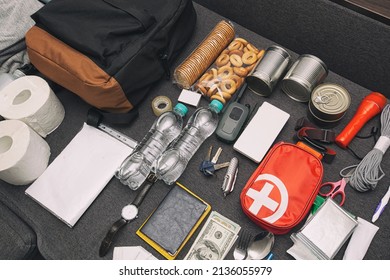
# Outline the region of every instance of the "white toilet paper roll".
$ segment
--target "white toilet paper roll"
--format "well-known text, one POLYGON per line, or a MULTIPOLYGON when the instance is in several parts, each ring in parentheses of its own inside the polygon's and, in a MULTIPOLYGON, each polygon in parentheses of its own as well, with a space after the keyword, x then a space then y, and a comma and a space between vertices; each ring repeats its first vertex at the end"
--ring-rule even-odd
POLYGON ((0 122, 0 179, 14 185, 25 185, 30 183, 40 176, 47 167, 50 154, 50 148, 46 141, 22 121, 16 120, 5 120, 0 122))
POLYGON ((65 112, 61 103, 57 97, 53 92, 45 80, 37 76, 25 76, 15 80, 9 84, 0 91, 0 113, 5 119, 20 120, 27 124, 43 137, 45 137, 60 125, 64 117, 65 112))

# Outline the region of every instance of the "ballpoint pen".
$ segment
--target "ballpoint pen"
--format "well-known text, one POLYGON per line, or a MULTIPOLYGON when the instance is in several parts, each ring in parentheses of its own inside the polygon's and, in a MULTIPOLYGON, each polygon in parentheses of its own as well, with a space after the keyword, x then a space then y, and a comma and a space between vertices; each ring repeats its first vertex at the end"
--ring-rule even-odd
POLYGON ((385 195, 384 196, 379 203, 372 218, 372 221, 373 223, 377 220, 384 210, 390 198, 390 185, 389 188, 385 195))

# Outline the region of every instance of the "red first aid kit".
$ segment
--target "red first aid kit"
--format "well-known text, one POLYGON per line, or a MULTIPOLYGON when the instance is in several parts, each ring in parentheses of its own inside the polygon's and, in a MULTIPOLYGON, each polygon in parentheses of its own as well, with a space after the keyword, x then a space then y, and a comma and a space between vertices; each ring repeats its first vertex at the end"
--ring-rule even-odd
POLYGON ((320 158, 303 145, 280 142, 272 147, 272 148, 252 175, 241 192, 240 199, 242 208, 245 214, 258 225, 267 230, 276 234, 284 234, 288 232, 305 218, 309 211, 315 199, 321 185, 323 174, 323 166, 320 158))

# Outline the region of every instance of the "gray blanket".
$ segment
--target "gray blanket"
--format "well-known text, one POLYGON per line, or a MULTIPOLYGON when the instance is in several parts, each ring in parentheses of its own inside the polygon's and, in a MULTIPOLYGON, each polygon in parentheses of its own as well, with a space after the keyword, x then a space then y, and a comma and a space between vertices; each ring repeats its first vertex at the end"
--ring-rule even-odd
POLYGON ((0 72, 9 73, 13 73, 18 68, 30 62, 26 51, 26 47, 24 39, 26 32, 34 25, 34 21, 30 17, 33 13, 43 6, 43 4, 36 0, 0 0, 0 72))

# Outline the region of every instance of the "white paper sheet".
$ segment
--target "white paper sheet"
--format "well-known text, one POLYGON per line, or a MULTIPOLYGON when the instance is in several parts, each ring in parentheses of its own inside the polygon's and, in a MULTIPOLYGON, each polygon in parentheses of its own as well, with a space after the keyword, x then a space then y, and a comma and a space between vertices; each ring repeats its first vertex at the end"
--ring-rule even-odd
POLYGON ((152 255, 152 254, 142 247, 140 246, 130 246, 126 247, 115 247, 113 253, 113 260, 158 260, 157 258, 152 255))
POLYGON ((126 157, 132 152, 131 148, 105 133, 84 123, 83 128, 72 140, 56 159, 50 164, 46 170, 26 191, 27 194, 69 226, 73 227, 79 219, 111 179, 117 169, 126 157))

